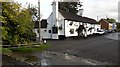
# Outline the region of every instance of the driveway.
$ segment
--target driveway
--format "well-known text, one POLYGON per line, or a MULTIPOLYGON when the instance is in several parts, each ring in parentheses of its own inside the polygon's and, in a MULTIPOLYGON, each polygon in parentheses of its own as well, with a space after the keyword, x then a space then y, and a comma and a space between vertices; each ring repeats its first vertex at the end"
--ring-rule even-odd
POLYGON ((110 36, 114 36, 112 37, 117 36, 115 35, 119 33, 110 33, 112 34, 107 34, 99 36, 90 36, 87 38, 74 39, 58 40, 50 40, 46 41, 52 46, 47 50, 54 52, 57 52, 65 54, 73 55, 78 57, 87 59, 92 60, 98 61, 99 62, 116 64, 118 63, 118 40, 117 38, 111 39, 110 36))

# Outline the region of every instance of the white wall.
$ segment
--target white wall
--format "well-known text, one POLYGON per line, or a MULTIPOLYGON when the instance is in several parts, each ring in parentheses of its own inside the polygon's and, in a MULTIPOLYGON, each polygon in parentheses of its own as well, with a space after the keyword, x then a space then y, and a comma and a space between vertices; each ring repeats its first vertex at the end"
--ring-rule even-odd
MULTIPOLYGON (((55 1, 52 2, 52 6, 53 10, 52 8, 53 12, 52 10, 53 13, 51 21, 53 21, 51 23, 53 24, 51 24, 53 28, 54 26, 57 27, 58 27, 58 2, 53 2, 55 1)), ((58 39, 58 34, 52 34, 52 39, 58 39)))
POLYGON ((79 26, 79 22, 75 22, 74 20, 72 25, 68 25, 72 22, 71 21, 65 20, 65 36, 68 37, 74 36, 78 36, 78 34, 76 30, 79 26), (72 34, 68 31, 70 31, 70 29, 74 29, 74 34, 72 34))
POLYGON ((97 29, 101 29, 101 25, 99 24, 93 24, 94 26, 94 33, 97 32, 97 29))
POLYGON ((42 28, 41 31, 41 37, 46 39, 50 39, 51 37, 49 31, 49 29, 48 28, 44 29, 46 28, 42 28))
POLYGON ((48 24, 46 29, 42 28, 41 30, 41 34, 43 38, 54 39, 58 39, 58 34, 52 34, 52 27, 55 27, 53 26, 58 27, 58 19, 57 21, 58 17, 58 2, 52 2, 52 10, 53 10, 50 16, 48 17, 47 22, 48 24), (51 30, 51 33, 49 33, 49 30, 51 30), (47 32, 44 31, 47 30, 47 32))
POLYGON ((53 19, 52 21, 53 16, 52 18, 53 14, 54 13, 51 13, 47 20, 48 26, 47 24, 47 28, 41 28, 41 36, 42 38, 51 39, 52 37, 52 25, 53 19), (49 33, 49 30, 51 30, 51 33, 49 33), (48 31, 45 31, 46 30, 48 31))
POLYGON ((53 23, 52 21, 53 25, 54 27, 54 25, 57 26, 57 24, 58 20, 57 22, 58 16, 58 2, 54 2, 53 0, 52 5, 52 13, 53 11, 52 15, 53 13, 51 21, 52 19, 53 23))
POLYGON ((87 33, 85 34, 90 35, 92 34, 92 30, 91 32, 89 31, 88 31, 90 27, 91 29, 92 25, 88 23, 84 23, 84 27, 86 28, 86 32, 83 32, 83 34, 87 33))
MULTIPOLYGON (((84 23, 85 27, 87 27, 86 30, 87 31, 87 35, 93 35, 93 33, 97 32, 97 28, 100 29, 101 27, 101 25, 99 24, 94 24, 84 23), (89 28, 92 28, 90 27, 95 28, 90 31, 89 30, 88 32, 89 28)), ((84 32, 83 31, 83 33, 84 33, 84 32)))
POLYGON ((64 23, 64 18, 59 12, 58 15, 58 26, 59 28, 62 24, 62 29, 60 29, 62 30, 58 29, 58 35, 65 35, 65 32, 64 34, 65 30, 64 26, 65 28, 64 23))

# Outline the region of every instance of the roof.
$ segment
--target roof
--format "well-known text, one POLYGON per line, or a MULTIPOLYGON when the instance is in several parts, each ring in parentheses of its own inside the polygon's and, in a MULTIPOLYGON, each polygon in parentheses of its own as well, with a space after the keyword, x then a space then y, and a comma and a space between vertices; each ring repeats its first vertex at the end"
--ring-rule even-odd
POLYGON ((97 21, 93 19, 85 17, 80 16, 66 11, 60 10, 59 11, 65 19, 66 20, 76 21, 80 22, 93 24, 97 24, 97 21))
POLYGON ((79 16, 69 12, 60 10, 59 11, 66 20, 69 20, 82 22, 81 18, 82 19, 83 18, 79 16))
POLYGON ((97 21, 91 18, 86 17, 82 17, 84 18, 83 22, 94 24, 99 24, 97 21))
POLYGON ((100 21, 105 21, 103 22, 109 23, 106 19, 102 19, 98 22, 100 23, 100 21))

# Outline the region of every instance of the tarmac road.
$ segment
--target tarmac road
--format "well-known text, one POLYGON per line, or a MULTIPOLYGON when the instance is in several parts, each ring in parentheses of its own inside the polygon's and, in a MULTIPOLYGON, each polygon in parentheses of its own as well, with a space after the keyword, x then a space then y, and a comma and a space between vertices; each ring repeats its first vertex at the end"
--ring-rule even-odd
MULTIPOLYGON (((34 55, 38 57, 38 64, 40 64, 44 66, 40 66, 42 67, 46 67, 44 65, 49 65, 47 66, 52 65, 109 65, 114 64, 114 65, 118 64, 118 41, 120 41, 118 36, 120 33, 109 33, 111 34, 107 34, 99 36, 90 36, 87 38, 74 39, 58 40, 47 40, 47 41, 51 46, 47 51, 40 53, 42 52, 35 53, 34 55)), ((35 67, 30 65, 29 65, 25 63, 18 61, 13 58, 3 55, 2 59, 2 63, 4 65, 1 67, 16 67, 17 64, 17 67, 25 66, 30 67, 35 67)))
POLYGON ((50 40, 46 41, 52 46, 48 49, 50 51, 62 53, 73 55, 78 57, 83 58, 94 60, 102 62, 106 62, 116 64, 118 64, 118 41, 119 37, 115 37, 118 36, 119 33, 109 33, 111 34, 107 34, 99 36, 90 36, 87 38, 74 39, 58 40, 50 40))

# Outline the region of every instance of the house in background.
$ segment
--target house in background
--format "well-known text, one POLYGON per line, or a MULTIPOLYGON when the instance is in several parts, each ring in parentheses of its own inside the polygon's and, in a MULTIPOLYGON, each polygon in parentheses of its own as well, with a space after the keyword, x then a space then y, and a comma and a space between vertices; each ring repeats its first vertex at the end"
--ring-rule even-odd
POLYGON ((101 19, 101 20, 97 22, 101 25, 101 29, 108 30, 110 32, 116 30, 116 23, 115 22, 111 23, 109 22, 105 19, 101 19))
POLYGON ((109 28, 109 22, 104 19, 102 19, 99 21, 97 22, 101 25, 101 29, 103 29, 108 30, 109 28))

